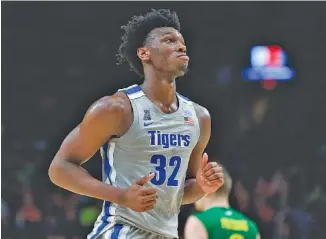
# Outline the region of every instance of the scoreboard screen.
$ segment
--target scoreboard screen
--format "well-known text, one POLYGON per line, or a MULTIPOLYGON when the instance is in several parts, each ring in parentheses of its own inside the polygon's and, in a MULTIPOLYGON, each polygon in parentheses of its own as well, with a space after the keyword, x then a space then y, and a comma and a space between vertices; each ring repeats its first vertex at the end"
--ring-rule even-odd
POLYGON ((244 80, 253 81, 261 81, 262 85, 269 86, 274 89, 278 81, 288 81, 293 79, 295 72, 288 64, 288 59, 286 51, 281 47, 277 45, 256 45, 251 48, 250 55, 250 66, 244 69, 242 73, 244 80))

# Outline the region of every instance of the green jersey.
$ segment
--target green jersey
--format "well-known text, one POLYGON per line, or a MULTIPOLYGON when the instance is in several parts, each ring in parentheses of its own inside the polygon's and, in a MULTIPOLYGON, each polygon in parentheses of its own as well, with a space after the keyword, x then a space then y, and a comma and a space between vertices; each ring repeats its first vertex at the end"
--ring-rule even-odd
POLYGON ((209 239, 255 239, 259 233, 257 226, 255 223, 241 213, 231 208, 214 207, 205 211, 194 214, 194 216, 200 220, 206 229, 209 239))

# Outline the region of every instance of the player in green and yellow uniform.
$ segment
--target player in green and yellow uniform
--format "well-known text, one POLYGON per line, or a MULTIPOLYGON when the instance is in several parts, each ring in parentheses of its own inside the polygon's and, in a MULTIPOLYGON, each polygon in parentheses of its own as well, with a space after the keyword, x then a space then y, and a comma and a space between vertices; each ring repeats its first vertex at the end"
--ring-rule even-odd
POLYGON ((240 212, 230 207, 229 202, 229 196, 232 186, 232 180, 229 174, 224 169, 224 185, 216 192, 208 194, 198 201, 195 204, 196 209, 201 212, 194 214, 188 218, 185 227, 185 239, 260 239, 259 231, 255 223, 240 212))

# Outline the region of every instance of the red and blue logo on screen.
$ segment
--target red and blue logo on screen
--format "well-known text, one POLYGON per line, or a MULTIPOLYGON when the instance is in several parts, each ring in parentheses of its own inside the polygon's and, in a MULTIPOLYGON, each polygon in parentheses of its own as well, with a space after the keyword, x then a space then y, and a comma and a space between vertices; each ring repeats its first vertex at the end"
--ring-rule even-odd
POLYGON ((250 59, 251 67, 247 68, 243 71, 243 75, 244 79, 253 81, 268 80, 284 81, 293 79, 295 73, 293 69, 288 66, 287 61, 287 55, 285 51, 280 46, 276 45, 269 45, 267 46, 254 46, 251 50, 250 59))

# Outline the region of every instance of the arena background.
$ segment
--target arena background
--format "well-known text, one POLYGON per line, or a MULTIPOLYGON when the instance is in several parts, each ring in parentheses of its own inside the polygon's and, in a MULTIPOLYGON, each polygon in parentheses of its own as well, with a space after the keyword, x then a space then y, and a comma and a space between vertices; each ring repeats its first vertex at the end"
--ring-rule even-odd
MULTIPOLYGON (((191 59, 190 70, 186 77, 177 81, 178 91, 208 108, 212 116, 212 137, 207 150, 211 160, 222 162, 230 170, 235 182, 231 199, 233 205, 258 223, 263 239, 324 239, 326 231, 325 193, 326 153, 326 84, 325 80, 326 32, 326 4, 321 2, 114 2, 2 2, 2 120, 1 124, 2 140, 2 176, 1 216, 2 238, 25 238, 70 239, 84 238, 91 229, 93 222, 99 211, 102 202, 69 193, 52 185, 47 174, 48 166, 64 137, 80 121, 88 107, 100 97, 113 93, 118 89, 142 81, 126 66, 117 66, 115 57, 122 33, 120 26, 126 23, 132 15, 143 13, 152 8, 169 8, 178 12, 191 59), (297 71, 293 81, 279 83, 274 90, 264 90, 258 82, 244 81, 240 72, 249 65, 250 48, 258 44, 279 44, 289 55, 289 64, 297 71)), ((92 175, 101 178, 101 161, 98 154, 85 165, 92 175)), ((182 208, 180 216, 180 237, 187 217, 193 210, 191 205, 182 208)))

